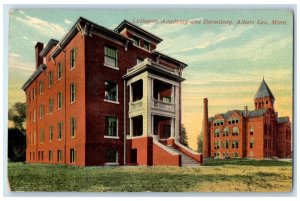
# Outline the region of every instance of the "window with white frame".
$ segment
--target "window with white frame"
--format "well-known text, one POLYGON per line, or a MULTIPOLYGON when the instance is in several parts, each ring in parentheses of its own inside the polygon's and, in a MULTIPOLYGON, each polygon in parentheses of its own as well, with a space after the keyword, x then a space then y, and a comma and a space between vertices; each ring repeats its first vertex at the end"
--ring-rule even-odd
POLYGON ((49 141, 51 142, 53 139, 53 126, 51 126, 53 125, 49 126, 49 141))
POLYGON ((118 126, 118 121, 117 117, 106 116, 105 119, 105 136, 116 137, 118 136, 118 130, 117 132, 118 126))
POLYGON ((52 162, 53 160, 53 154, 52 150, 49 150, 49 162, 52 162))
POLYGON ((117 83, 110 81, 105 81, 105 99, 111 101, 117 102, 118 100, 118 87, 117 83))
POLYGON ((44 115, 44 106, 42 105, 40 105, 40 119, 43 119, 44 115))
POLYGON ((71 134, 70 132, 71 137, 75 137, 76 131, 76 118, 74 117, 73 116, 70 120, 70 130, 71 134))
POLYGON ((54 102, 53 98, 49 98, 49 114, 53 113, 53 102, 54 102))
POLYGON ((44 82, 42 79, 39 84, 39 94, 42 95, 44 88, 44 82))
POLYGON ((58 139, 61 140, 62 139, 63 129, 63 122, 58 122, 58 139))
POLYGON ((62 103, 63 105, 62 100, 62 92, 59 92, 57 95, 57 96, 58 110, 62 109, 62 103))
POLYGON ((104 60, 105 64, 106 64, 113 67, 118 67, 118 58, 117 49, 111 47, 107 47, 106 45, 105 50, 105 58, 104 60))
POLYGON ((148 42, 144 41, 144 49, 148 50, 149 52, 150 50, 150 44, 148 42))
POLYGON ((70 102, 73 103, 75 102, 76 98, 76 84, 74 83, 73 82, 70 86, 70 102))
POLYGON ((71 148, 73 149, 70 149, 70 163, 75 163, 76 161, 76 154, 75 149, 71 148))
POLYGON ((57 150, 57 162, 60 163, 62 162, 62 150, 57 150))
POLYGON ((72 70, 75 66, 76 62, 76 51, 74 47, 70 52, 70 67, 72 70))
POLYGON ((52 86, 54 81, 53 78, 53 73, 54 72, 50 71, 48 76, 49 82, 49 87, 51 87, 52 86))
POLYGON ((57 66, 57 79, 59 80, 62 76, 62 69, 63 71, 62 66, 62 62, 59 62, 57 66))
POLYGON ((42 129, 44 128, 40 129, 40 144, 43 144, 44 142, 44 129, 42 129))

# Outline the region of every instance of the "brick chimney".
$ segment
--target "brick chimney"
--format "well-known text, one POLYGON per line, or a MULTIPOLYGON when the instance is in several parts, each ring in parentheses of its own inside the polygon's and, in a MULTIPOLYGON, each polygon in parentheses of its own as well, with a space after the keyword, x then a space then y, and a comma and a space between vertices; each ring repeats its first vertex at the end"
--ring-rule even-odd
POLYGON ((205 158, 210 157, 210 134, 209 130, 208 115, 208 100, 209 99, 205 98, 203 100, 204 111, 203 122, 202 128, 203 136, 203 154, 205 158))
POLYGON ((44 46, 44 44, 40 42, 36 42, 38 43, 35 45, 35 52, 36 64, 36 68, 38 68, 42 63, 43 65, 43 57, 39 56, 40 52, 43 50, 44 46))

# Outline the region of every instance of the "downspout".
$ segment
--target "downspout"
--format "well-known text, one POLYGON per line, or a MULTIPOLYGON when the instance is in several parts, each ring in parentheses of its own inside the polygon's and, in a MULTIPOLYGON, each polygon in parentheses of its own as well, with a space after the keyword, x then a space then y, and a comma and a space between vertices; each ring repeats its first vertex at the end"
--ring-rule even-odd
POLYGON ((124 93, 123 106, 124 110, 123 108, 124 118, 123 116, 124 120, 123 119, 124 123, 123 130, 124 140, 124 152, 123 150, 124 154, 124 164, 125 166, 127 162, 126 159, 126 150, 127 152, 126 145, 126 135, 127 131, 126 126, 126 80, 124 79, 123 83, 124 87, 123 85, 124 90, 123 88, 124 93))
POLYGON ((64 154, 65 164, 67 164, 66 157, 66 146, 67 130, 67 119, 66 112, 67 108, 66 99, 67 95, 66 90, 66 75, 67 77, 66 70, 67 67, 66 62, 66 49, 63 50, 63 51, 65 55, 64 54, 65 58, 65 63, 64 67, 65 67, 64 69, 65 73, 64 71, 65 75, 65 93, 64 97, 66 98, 64 98, 65 102, 64 100, 65 104, 65 125, 63 124, 65 132, 65 137, 64 150, 65 148, 64 154))

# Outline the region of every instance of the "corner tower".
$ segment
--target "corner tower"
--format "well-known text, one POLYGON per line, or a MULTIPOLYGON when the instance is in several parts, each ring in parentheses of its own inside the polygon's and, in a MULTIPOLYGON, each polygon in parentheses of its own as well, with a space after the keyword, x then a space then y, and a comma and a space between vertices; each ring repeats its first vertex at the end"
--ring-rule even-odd
POLYGON ((266 83, 264 79, 263 79, 262 83, 261 83, 259 88, 254 97, 255 110, 256 109, 266 108, 269 109, 274 109, 274 105, 275 99, 271 91, 266 83))

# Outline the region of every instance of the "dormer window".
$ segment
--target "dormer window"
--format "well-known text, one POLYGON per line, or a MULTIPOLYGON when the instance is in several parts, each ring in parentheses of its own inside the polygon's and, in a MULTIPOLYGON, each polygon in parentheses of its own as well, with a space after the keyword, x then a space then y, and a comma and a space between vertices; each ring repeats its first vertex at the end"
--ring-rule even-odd
POLYGON ((150 44, 148 42, 144 41, 144 49, 148 50, 149 52, 150 50, 150 44))

